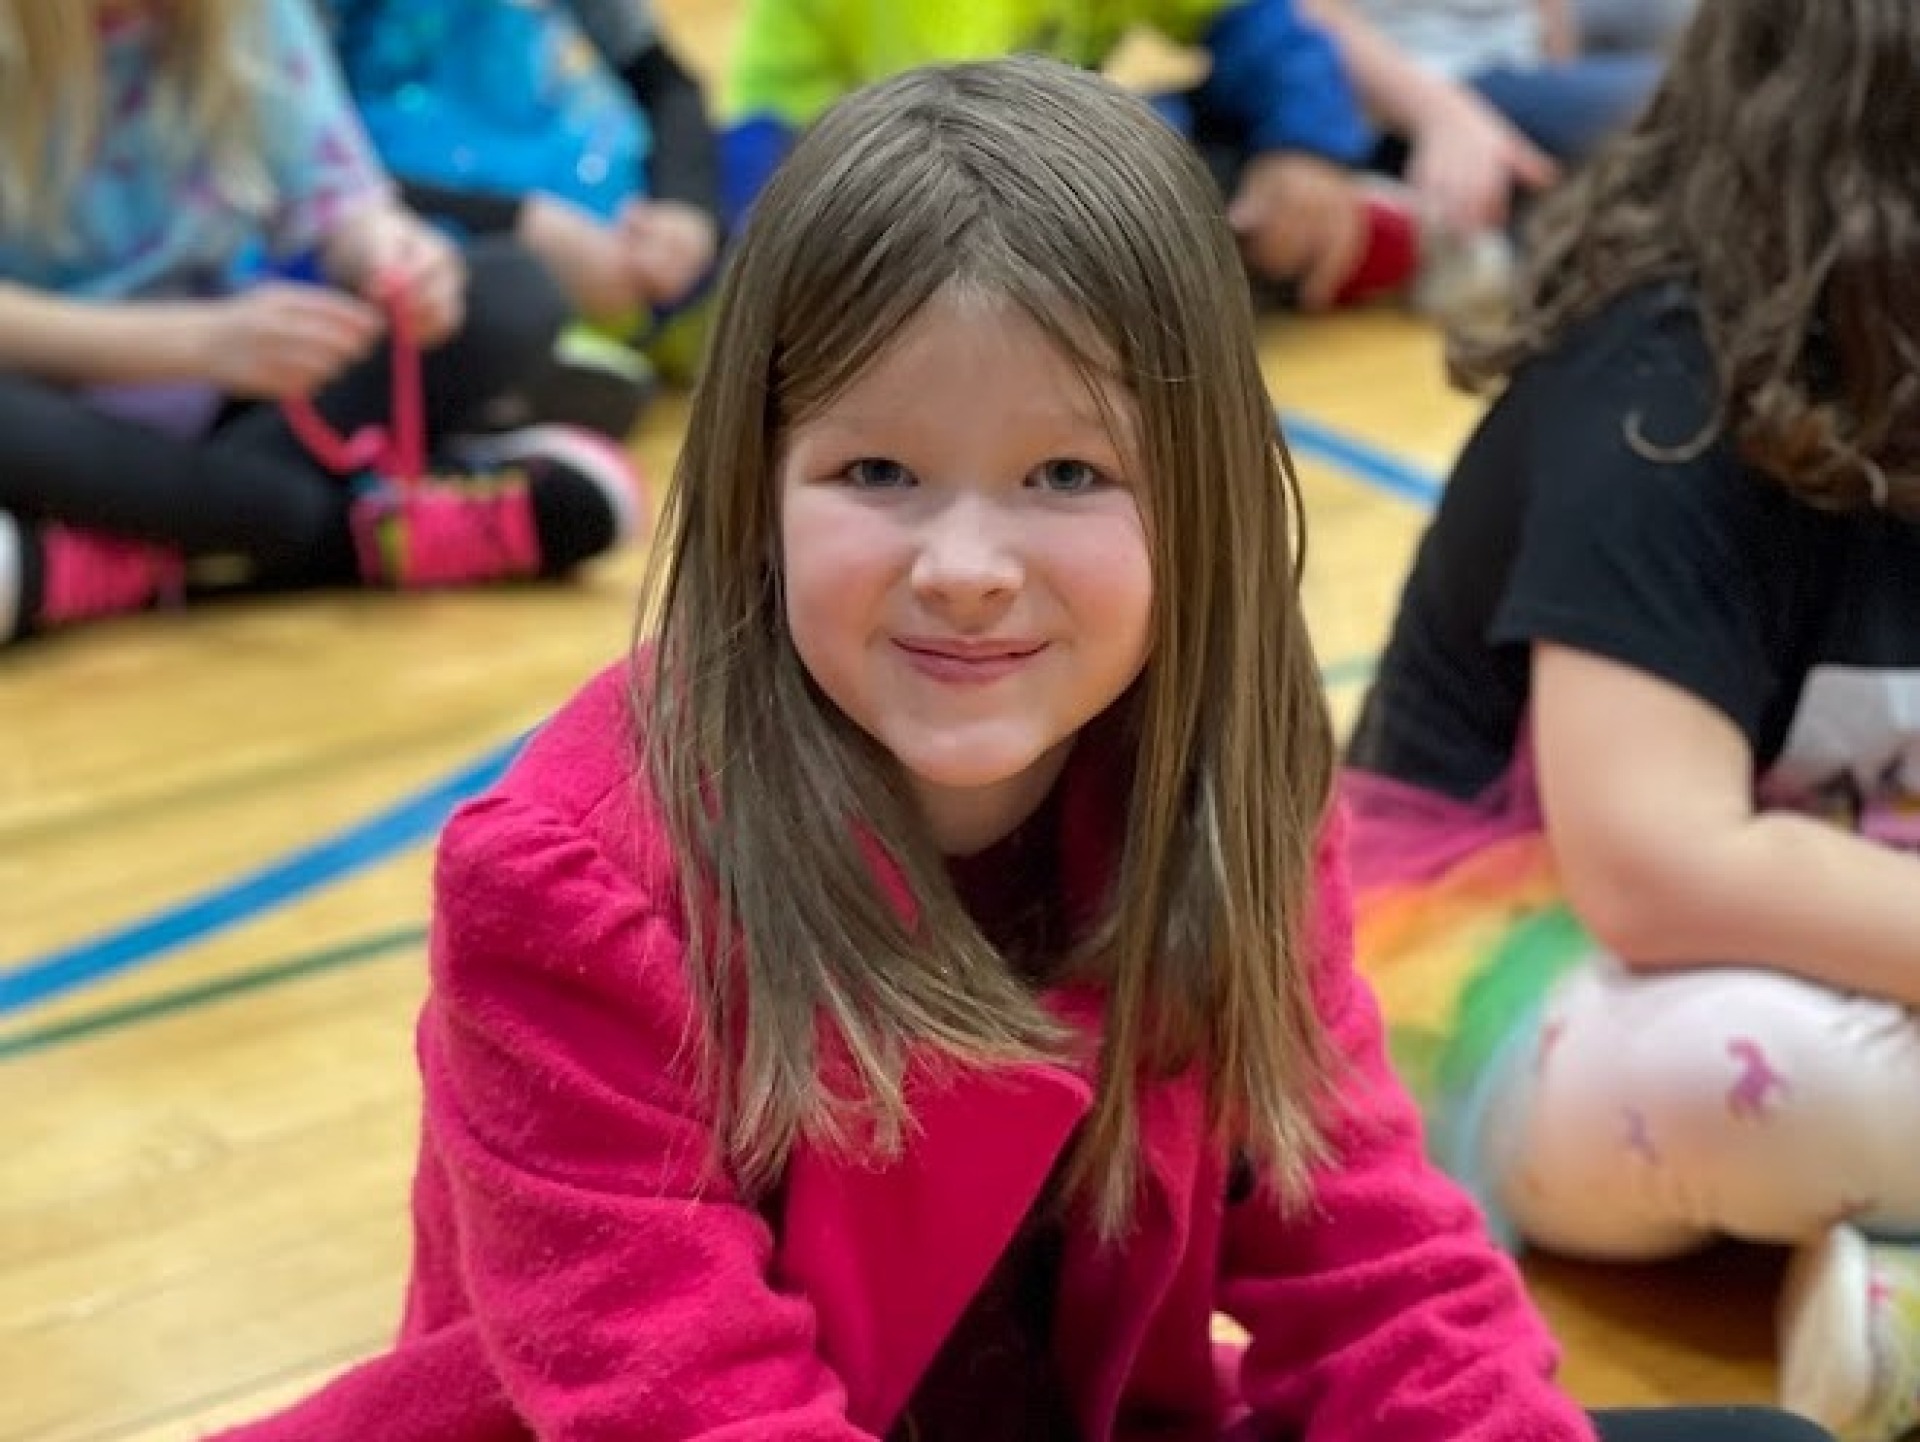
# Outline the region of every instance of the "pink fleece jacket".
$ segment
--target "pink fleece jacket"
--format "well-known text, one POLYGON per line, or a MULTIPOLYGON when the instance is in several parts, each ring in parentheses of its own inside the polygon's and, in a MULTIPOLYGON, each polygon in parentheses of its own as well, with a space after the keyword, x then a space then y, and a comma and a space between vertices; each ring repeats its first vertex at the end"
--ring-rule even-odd
MULTIPOLYGON (((600 676, 540 732, 502 783, 453 819, 440 846, 430 994, 419 1032, 426 1110, 414 1199, 415 1253, 405 1319, 395 1345, 287 1413, 228 1434, 230 1442, 605 1442, 847 1442, 884 1434, 1042 1186, 1093 1097, 1085 1074, 1051 1065, 921 1087, 917 1131, 899 1163, 867 1168, 801 1149, 766 1216, 702 1173, 711 1138, 706 1107, 686 1068, 692 1013, 683 967, 683 927, 669 842, 634 773, 622 671, 600 676)), ((1311 1207, 1286 1216, 1259 1193, 1230 1199, 1226 1160, 1208 1143, 1201 1090, 1191 1076, 1144 1087, 1141 1107, 1146 1184, 1135 1231, 1112 1247, 1070 1221, 1056 1312, 1055 1355, 1086 1440, 1215 1438, 1235 1413, 1241 1435, 1323 1442, 1590 1442, 1589 1423, 1550 1381, 1555 1353, 1509 1262, 1488 1243, 1470 1203, 1424 1162, 1414 1112, 1386 1067, 1376 1004, 1351 967, 1347 892, 1336 829, 1322 844, 1316 929, 1320 992, 1347 1081, 1311 1207), (1216 1308, 1252 1334, 1233 1398, 1218 1383, 1208 1324, 1216 1308)), ((1064 881, 1070 905, 1096 903, 1111 874, 1119 821, 1110 767, 1070 765, 1063 800, 1064 881)), ((1067 993, 1060 1009, 1097 1035, 1097 1000, 1067 993)))

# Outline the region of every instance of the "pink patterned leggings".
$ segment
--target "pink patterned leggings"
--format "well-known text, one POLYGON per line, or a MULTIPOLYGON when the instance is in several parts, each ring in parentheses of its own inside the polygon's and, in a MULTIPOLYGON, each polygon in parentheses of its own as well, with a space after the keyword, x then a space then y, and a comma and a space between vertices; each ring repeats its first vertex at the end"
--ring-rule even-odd
POLYGON ((1785 1245, 1809 1240, 1842 1219, 1879 1232, 1920 1234, 1920 1015, 1892 1003, 1846 994, 1774 972, 1730 967, 1635 975, 1610 956, 1600 954, 1562 979, 1547 1004, 1538 1042, 1502 1079, 1483 1134, 1484 1158, 1499 1203, 1530 1241, 1563 1253, 1603 1259, 1649 1259, 1678 1254, 1721 1234, 1785 1245))

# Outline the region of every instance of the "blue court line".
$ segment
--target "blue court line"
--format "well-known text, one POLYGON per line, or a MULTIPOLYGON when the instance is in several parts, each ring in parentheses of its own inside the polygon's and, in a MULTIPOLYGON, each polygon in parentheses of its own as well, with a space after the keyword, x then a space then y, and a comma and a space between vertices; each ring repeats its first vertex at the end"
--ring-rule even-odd
MULTIPOLYGON (((506 768, 521 743, 518 739, 369 819, 236 880, 126 926, 0 971, 0 1017, 137 967, 372 866, 436 832, 456 805, 490 785, 506 768)), ((1430 508, 1441 486, 1420 470, 1382 450, 1289 412, 1280 416, 1291 445, 1366 484, 1430 508)), ((1358 668, 1366 662, 1337 662, 1329 677, 1358 668)))
POLYGON ((1436 478, 1383 450, 1315 422, 1294 412, 1280 412, 1281 426, 1290 446, 1344 471, 1353 478, 1429 510, 1437 503, 1443 486, 1436 478))
POLYGON ((519 738, 368 819, 234 881, 124 927, 0 971, 0 1015, 5 1015, 130 969, 282 905, 295 898, 373 866, 389 856, 435 833, 456 805, 494 782, 505 770, 521 744, 519 738))

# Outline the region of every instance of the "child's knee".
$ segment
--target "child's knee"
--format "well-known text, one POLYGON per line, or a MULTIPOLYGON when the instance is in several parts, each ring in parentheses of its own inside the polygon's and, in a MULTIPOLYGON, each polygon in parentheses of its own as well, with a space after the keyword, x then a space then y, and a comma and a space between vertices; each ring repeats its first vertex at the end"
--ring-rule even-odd
POLYGON ((1810 1128, 1829 1138, 1884 1131, 1888 1106, 1901 1113, 1900 1093, 1920 1077, 1920 1029, 1903 1009, 1769 972, 1725 969, 1675 997, 1677 1004, 1666 1020, 1649 1019, 1636 1044, 1621 1056, 1623 1081, 1699 1145, 1710 1145, 1714 1137, 1784 1136, 1810 1128))
POLYGON ((466 319, 461 341, 481 355, 512 359, 513 366, 530 371, 544 363, 570 316, 569 305, 553 274, 530 253, 512 241, 489 238, 475 243, 468 252, 469 278, 466 319))
POLYGON ((1589 998, 1609 1004, 1562 1014, 1558 1085, 1575 1088, 1591 1124, 1606 1130, 1623 1181, 1679 1221, 1759 1238, 1791 1240, 1834 1216, 1884 1205, 1895 1192, 1911 1200, 1920 1186, 1920 1160, 1889 1164, 1892 1157, 1920 1158, 1920 1125, 1907 1101, 1920 1083, 1920 1031, 1902 1010, 1770 972, 1727 968, 1685 974, 1607 979, 1589 998))

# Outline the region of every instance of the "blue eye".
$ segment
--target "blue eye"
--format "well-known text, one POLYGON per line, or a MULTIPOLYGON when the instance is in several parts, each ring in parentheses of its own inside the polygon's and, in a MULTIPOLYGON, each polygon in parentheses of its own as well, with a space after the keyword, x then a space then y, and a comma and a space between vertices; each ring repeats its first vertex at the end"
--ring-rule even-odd
POLYGON ((861 489, 881 490, 905 488, 914 484, 914 477, 906 467, 895 461, 878 457, 866 457, 854 461, 845 468, 843 475, 852 485, 861 489))
POLYGON ((1054 494, 1068 495, 1079 494, 1096 489, 1107 480, 1100 470, 1089 463, 1075 459, 1057 458, 1043 463, 1032 475, 1031 480, 1038 488, 1054 494))

